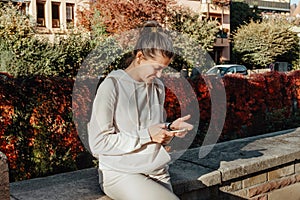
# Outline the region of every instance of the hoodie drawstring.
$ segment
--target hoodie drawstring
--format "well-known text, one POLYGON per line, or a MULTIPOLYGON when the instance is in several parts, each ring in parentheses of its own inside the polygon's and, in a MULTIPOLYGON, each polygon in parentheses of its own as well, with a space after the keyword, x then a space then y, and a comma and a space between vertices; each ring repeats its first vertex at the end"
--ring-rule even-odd
MULTIPOLYGON (((153 98, 154 90, 154 85, 152 81, 151 88, 152 86, 151 90, 151 94, 150 94, 149 93, 149 84, 145 83, 146 85, 145 84, 146 94, 146 102, 148 110, 148 120, 152 120, 151 102, 151 98, 152 96, 153 98), (151 97, 149 96, 151 95, 151 97)), ((140 130, 141 125, 140 118, 140 114, 138 106, 137 88, 137 87, 135 83, 133 83, 134 87, 134 93, 135 103, 137 119, 137 129, 140 130)))
POLYGON ((151 104, 151 98, 152 96, 153 98, 154 89, 154 85, 152 81, 151 86, 151 96, 150 98, 149 95, 149 90, 148 86, 149 87, 147 83, 146 84, 147 99, 147 105, 149 113, 148 115, 148 119, 151 120, 152 120, 151 104))
POLYGON ((140 130, 140 125, 141 127, 140 120, 140 116, 139 118, 140 114, 139 116, 138 103, 137 94, 135 93, 137 93, 136 89, 137 91, 136 85, 137 84, 133 83, 134 87, 134 94, 135 102, 136 106, 135 104, 137 119, 137 130, 140 130))

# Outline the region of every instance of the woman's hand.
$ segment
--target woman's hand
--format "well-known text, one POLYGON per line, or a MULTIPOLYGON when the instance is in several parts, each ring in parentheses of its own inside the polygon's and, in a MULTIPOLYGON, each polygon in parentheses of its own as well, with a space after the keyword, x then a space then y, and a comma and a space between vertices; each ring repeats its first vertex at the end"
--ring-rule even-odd
POLYGON ((190 119, 191 115, 186 115, 186 116, 179 118, 172 122, 171 126, 170 127, 171 129, 175 131, 175 130, 186 129, 186 131, 179 132, 175 132, 175 136, 178 137, 183 138, 187 133, 189 131, 193 129, 193 125, 189 124, 190 123, 184 122, 189 119, 190 119))
POLYGON ((175 135, 175 133, 172 133, 166 130, 164 124, 156 124, 158 125, 154 125, 148 128, 149 134, 153 142, 159 143, 164 145, 169 143, 175 135))

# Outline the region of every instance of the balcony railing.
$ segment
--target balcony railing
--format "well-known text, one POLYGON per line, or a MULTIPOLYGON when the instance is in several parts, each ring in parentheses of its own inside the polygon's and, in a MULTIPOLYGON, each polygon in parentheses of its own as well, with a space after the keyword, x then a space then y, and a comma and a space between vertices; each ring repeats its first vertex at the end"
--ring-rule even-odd
POLYGON ((214 46, 219 47, 225 47, 229 46, 229 39, 227 38, 216 38, 214 45, 214 46))

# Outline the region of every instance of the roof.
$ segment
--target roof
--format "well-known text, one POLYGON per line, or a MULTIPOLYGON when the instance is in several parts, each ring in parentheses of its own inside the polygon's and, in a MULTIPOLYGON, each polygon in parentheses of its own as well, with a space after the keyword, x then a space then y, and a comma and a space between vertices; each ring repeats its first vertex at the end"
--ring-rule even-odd
POLYGON ((213 67, 219 67, 228 68, 234 66, 241 66, 243 65, 235 64, 222 64, 220 65, 216 65, 213 67))

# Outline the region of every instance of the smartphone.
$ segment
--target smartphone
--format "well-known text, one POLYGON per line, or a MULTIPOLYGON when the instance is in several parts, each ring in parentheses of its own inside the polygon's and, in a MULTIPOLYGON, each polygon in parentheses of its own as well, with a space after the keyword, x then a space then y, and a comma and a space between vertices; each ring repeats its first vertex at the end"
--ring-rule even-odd
POLYGON ((175 133, 186 132, 188 130, 185 128, 184 129, 174 130, 168 132, 175 133))

